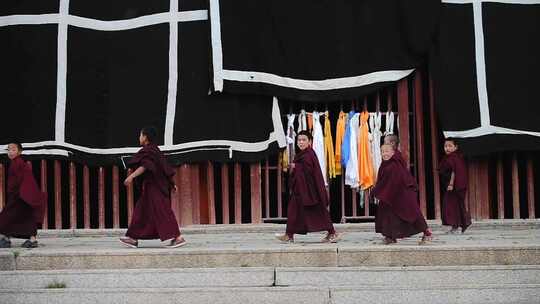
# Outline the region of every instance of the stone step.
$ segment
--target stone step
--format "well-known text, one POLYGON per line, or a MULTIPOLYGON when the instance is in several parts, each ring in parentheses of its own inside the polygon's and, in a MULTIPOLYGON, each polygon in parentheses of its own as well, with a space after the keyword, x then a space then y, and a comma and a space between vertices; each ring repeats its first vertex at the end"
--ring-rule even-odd
POLYGON ((339 267, 289 268, 257 268, 243 267, 239 268, 139 269, 80 270, 18 271, 0 272, 0 289, 21 289, 46 288, 60 283, 66 288, 86 289, 99 288, 183 288, 206 287, 269 287, 273 286, 292 287, 317 286, 321 287, 344 286, 364 287, 369 286, 407 287, 424 286, 433 286, 495 285, 540 284, 540 266, 520 265, 522 266, 455 266, 417 267, 339 267))
POLYGON ((109 249, 74 249, 7 251, 0 251, 0 270, 108 269, 181 268, 255 267, 343 267, 366 266, 449 266, 472 265, 540 265, 540 245, 490 246, 461 246, 448 245, 426 246, 361 246, 317 244, 304 246, 295 244, 279 246, 273 245, 268 247, 229 248, 225 249, 213 248, 202 249, 185 247, 180 249, 154 248, 134 249, 115 248, 109 249))
POLYGON ((255 303, 281 303, 314 304, 377 303, 400 304, 404 303, 427 304, 458 304, 465 303, 470 304, 505 303, 522 304, 537 303, 540 296, 540 285, 467 285, 446 287, 442 286, 434 287, 425 286, 402 288, 384 286, 354 287, 334 287, 330 288, 312 287, 256 287, 234 288, 179 288, 105 289, 54 289, 0 290, 0 303, 18 304, 49 303, 61 304, 68 303, 88 304, 113 303, 147 304, 152 303, 188 303, 192 304, 205 303, 219 304, 240 303, 244 304, 255 303))
MULTIPOLYGON (((225 225, 220 224, 216 225, 192 225, 181 228, 183 234, 189 235, 200 234, 218 234, 241 233, 277 233, 285 231, 285 224, 229 224, 225 225)), ((504 220, 486 220, 474 221, 469 229, 477 231, 482 230, 540 229, 540 219, 506 219, 504 220)), ((81 237, 104 236, 120 236, 125 235, 126 229, 50 229, 46 230, 39 230, 38 234, 41 238, 60 237, 81 237)), ((336 230, 344 232, 370 232, 374 231, 374 222, 368 223, 357 223, 335 224, 336 230)), ((433 231, 445 231, 449 227, 442 225, 440 220, 428 220, 428 224, 433 231)))

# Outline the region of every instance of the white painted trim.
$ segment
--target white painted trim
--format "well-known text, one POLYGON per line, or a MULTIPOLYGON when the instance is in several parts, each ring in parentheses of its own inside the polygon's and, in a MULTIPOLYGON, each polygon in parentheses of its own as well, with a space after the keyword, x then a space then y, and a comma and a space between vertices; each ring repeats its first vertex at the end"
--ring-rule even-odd
MULTIPOLYGON (((40 149, 38 150, 23 150, 22 153, 24 155, 54 155, 67 157, 70 153, 69 151, 58 149, 40 149)), ((7 154, 7 151, 2 149, 1 151, 0 149, 0 154, 7 154)))
POLYGON ((408 70, 399 70, 379 71, 357 76, 319 80, 309 80, 290 78, 268 73, 251 71, 223 70, 223 79, 234 81, 251 82, 265 83, 279 86, 304 90, 314 90, 319 91, 351 88, 364 86, 380 82, 396 81, 406 77, 414 71, 413 68, 408 70))
POLYGON ((209 8, 210 12, 211 34, 212 59, 213 69, 213 76, 214 90, 220 92, 223 90, 223 60, 221 34, 220 9, 219 0, 210 0, 210 6, 209 8))
MULTIPOLYGON (((199 148, 207 150, 214 150, 218 146, 228 147, 229 150, 243 152, 260 152, 266 150, 272 142, 277 142, 279 147, 284 147, 286 143, 286 139, 281 120, 279 105, 276 98, 274 98, 272 112, 273 131, 271 132, 266 140, 258 142, 247 142, 224 140, 209 140, 197 141, 179 144, 159 146, 162 151, 175 151, 175 150, 199 148)), ((47 146, 56 146, 79 151, 86 153, 95 154, 107 155, 136 153, 141 147, 107 148, 109 149, 92 148, 63 142, 51 141, 40 141, 42 142, 22 143, 23 148, 37 148, 47 146)), ((0 150, 6 150, 8 145, 0 145, 0 150)))
POLYGON ((476 1, 473 6, 475 41, 476 72, 478 96, 479 102, 480 122, 481 126, 490 126, 490 118, 486 76, 485 52, 484 43, 483 18, 482 13, 482 3, 476 1))
POLYGON ((483 126, 478 128, 462 131, 443 131, 445 137, 452 137, 461 138, 476 137, 495 134, 518 135, 528 135, 533 136, 540 137, 540 132, 527 131, 507 128, 495 126, 483 126))
POLYGON ((66 17, 69 12, 69 0, 60 0, 59 9, 58 31, 57 40, 57 97, 55 119, 55 141, 62 142, 65 140, 65 124, 66 102, 66 90, 67 68, 67 36, 68 26, 66 22, 66 17))
MULTIPOLYGON (((180 22, 201 21, 208 20, 208 10, 194 10, 192 11, 185 11, 172 13, 160 13, 122 20, 116 20, 106 21, 77 16, 73 15, 65 14, 65 22, 70 25, 83 28, 104 31, 113 31, 126 30, 164 23, 170 23, 172 14, 172 22, 180 22)), ((42 14, 38 15, 12 15, 0 17, 0 26, 40 24, 56 24, 60 22, 60 14, 42 14)))
POLYGON ((481 3, 493 3, 514 4, 540 4, 540 0, 442 0, 442 3, 455 4, 462 4, 481 3))
POLYGON ((168 91, 164 136, 164 141, 165 145, 173 145, 174 124, 176 109, 178 74, 178 23, 174 21, 173 14, 178 11, 178 0, 170 0, 170 11, 169 15, 170 19, 169 28, 170 28, 169 39, 169 68, 168 91))

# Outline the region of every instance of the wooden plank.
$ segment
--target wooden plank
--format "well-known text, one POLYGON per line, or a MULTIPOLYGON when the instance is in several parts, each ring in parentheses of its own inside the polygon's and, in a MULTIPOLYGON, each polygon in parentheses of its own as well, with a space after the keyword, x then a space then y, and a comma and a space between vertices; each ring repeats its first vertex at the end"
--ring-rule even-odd
POLYGON ((201 224, 200 196, 200 168, 199 164, 190 164, 191 176, 191 180, 192 214, 192 224, 201 224))
POLYGON ((173 191, 170 198, 171 200, 171 209, 172 209, 178 224, 181 225, 181 214, 180 199, 180 195, 182 186, 180 176, 180 168, 175 168, 175 176, 173 177, 175 185, 177 186, 177 191, 173 191))
POLYGON ((261 167, 260 163, 254 163, 250 165, 250 174, 251 196, 251 223, 258 224, 262 223, 262 208, 261 189, 261 167))
POLYGON ((0 163, 0 211, 2 210, 5 205, 6 189, 5 182, 6 184, 5 167, 3 163, 0 163))
POLYGON ((352 216, 355 217, 357 216, 357 192, 353 189, 351 188, 352 205, 352 216))
MULTIPOLYGON (((128 222, 128 226, 130 225, 133 213, 134 205, 134 191, 133 184, 132 184, 128 186, 127 187, 126 191, 127 201, 127 210, 128 222)), ((127 174, 128 177, 132 172, 132 169, 128 169, 127 174)))
POLYGON ((193 224, 193 210, 192 212, 193 204, 192 197, 191 170, 190 165, 186 164, 180 165, 180 189, 179 193, 180 211, 180 225, 184 227, 193 224))
POLYGON ((86 229, 90 229, 91 227, 90 214, 90 186, 89 169, 87 165, 84 165, 83 170, 83 207, 84 215, 83 213, 84 221, 84 228, 86 229))
POLYGON ((512 156, 512 186, 513 208, 513 218, 515 219, 519 219, 520 217, 520 207, 519 186, 519 175, 518 168, 517 153, 513 153, 512 156))
POLYGON ((432 79, 430 77, 429 82, 429 95, 430 113, 431 139, 432 166, 432 170, 434 198, 434 207, 435 219, 440 220, 441 218, 441 199, 440 178, 438 170, 439 162, 439 133, 435 108, 434 92, 432 79))
POLYGON ((478 182, 480 198, 480 217, 483 219, 490 219, 490 209, 489 178, 489 164, 487 158, 483 158, 479 161, 478 174, 479 182, 478 182))
POLYGON ((534 182, 533 161, 532 156, 529 154, 527 157, 527 186, 528 208, 528 216, 531 220, 535 218, 535 197, 534 182))
POLYGON ((103 167, 99 167, 98 172, 98 225, 99 229, 104 229, 105 227, 105 171, 103 167))
POLYGON ((477 165, 475 159, 474 159, 470 162, 469 169, 469 191, 468 189, 469 197, 467 206, 468 204, 468 209, 470 213, 472 218, 477 219, 478 219, 476 211, 476 205, 478 201, 477 192, 477 178, 476 169, 477 165))
POLYGON ((59 160, 55 160, 54 163, 54 180, 55 214, 55 229, 62 229, 62 208, 61 199, 62 201, 61 192, 61 164, 59 160))
POLYGON ((42 229, 48 229, 48 195, 47 174, 47 161, 45 160, 41 160, 40 181, 40 183, 41 191, 45 193, 47 198, 44 208, 44 215, 42 225, 42 229))
POLYGON ((267 157, 265 161, 264 174, 264 178, 265 182, 264 187, 265 199, 265 218, 270 218, 270 191, 269 172, 269 162, 267 157))
POLYGON ((409 109, 408 88, 408 84, 407 79, 403 79, 397 83, 398 97, 398 121, 399 127, 400 149, 406 162, 408 167, 410 166, 410 147, 409 142, 410 138, 409 117, 409 109))
POLYGON ((422 73, 417 69, 414 80, 414 99, 415 105, 416 141, 417 165, 416 163, 417 170, 417 174, 420 205, 421 211, 425 218, 427 218, 427 204, 425 166, 424 143, 424 125, 423 127, 424 119, 423 105, 422 84, 422 73))
POLYGON ((505 214, 504 205, 504 174, 503 157, 502 153, 497 156, 497 166, 496 164, 497 170, 497 199, 498 197, 497 204, 498 208, 497 209, 497 214, 499 219, 504 219, 505 214))
POLYGON ((222 223, 225 224, 229 224, 230 222, 229 205, 229 171, 228 164, 224 163, 223 162, 221 169, 221 178, 222 200, 222 223))
POLYGON ((76 167, 74 163, 75 162, 70 162, 69 167, 69 185, 70 193, 69 191, 70 203, 70 229, 76 229, 77 227, 77 205, 76 172, 76 167))
POLYGON ((344 223, 345 223, 346 210, 345 207, 345 186, 344 182, 345 178, 345 168, 343 168, 341 177, 340 178, 340 184, 341 202, 341 214, 342 218, 341 222, 344 223))
POLYGON ((366 190, 363 197, 364 201, 364 207, 365 213, 363 214, 367 217, 369 217, 370 214, 369 197, 370 190, 366 190))
POLYGON ((120 223, 119 192, 119 185, 120 181, 119 174, 119 170, 118 166, 114 165, 112 169, 112 191, 113 223, 113 228, 118 228, 120 227, 120 223))
POLYGON ((242 182, 241 164, 235 162, 234 167, 234 209, 235 207, 234 214, 234 220, 235 224, 241 224, 242 222, 242 208, 241 204, 242 200, 242 182))
POLYGON ((209 224, 216 224, 216 219, 215 196, 214 173, 214 166, 212 162, 208 160, 207 165, 207 188, 208 206, 209 220, 209 224))

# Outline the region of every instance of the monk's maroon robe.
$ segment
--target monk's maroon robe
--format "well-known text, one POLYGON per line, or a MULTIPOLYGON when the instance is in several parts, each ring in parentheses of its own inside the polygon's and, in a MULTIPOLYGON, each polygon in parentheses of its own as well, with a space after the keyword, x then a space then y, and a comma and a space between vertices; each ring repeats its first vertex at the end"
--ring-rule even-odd
POLYGON ((126 236, 136 239, 161 239, 162 241, 175 238, 180 235, 179 227, 174 214, 171 208, 170 193, 172 185, 172 178, 175 174, 174 170, 166 161, 164 156, 156 145, 150 144, 143 147, 134 157, 129 163, 129 167, 135 169, 141 166, 145 168, 145 172, 137 178, 136 184, 141 186, 141 194, 135 206, 132 219, 126 234, 126 236))
POLYGON ((326 231, 334 234, 334 230, 330 215, 327 209, 329 201, 319 163, 316 155, 313 149, 309 147, 296 154, 294 161, 295 167, 291 173, 289 183, 290 194, 287 212, 287 223, 286 234, 305 234, 309 232, 326 231))
POLYGON ((443 198, 443 215, 442 217, 443 225, 448 225, 454 228, 461 227, 464 232, 471 224, 471 218, 469 213, 465 206, 465 196, 467 192, 468 178, 466 164, 462 154, 458 151, 454 152, 444 156, 439 165, 439 170, 445 192, 443 198), (454 189, 448 192, 447 188, 449 184, 452 172, 454 173, 454 189))
POLYGON ((0 214, 0 234, 17 238, 29 238, 36 235, 38 226, 42 223, 44 210, 46 202, 46 195, 39 189, 29 164, 25 163, 21 157, 17 157, 11 161, 8 171, 6 205, 0 214))
POLYGON ((372 191, 372 195, 379 200, 379 205, 377 210, 375 227, 377 232, 382 234, 386 237, 394 239, 407 237, 427 230, 427 224, 419 208, 417 192, 417 185, 415 180, 408 170, 406 165, 400 153, 395 153, 390 160, 383 161, 379 169, 377 181, 372 191))

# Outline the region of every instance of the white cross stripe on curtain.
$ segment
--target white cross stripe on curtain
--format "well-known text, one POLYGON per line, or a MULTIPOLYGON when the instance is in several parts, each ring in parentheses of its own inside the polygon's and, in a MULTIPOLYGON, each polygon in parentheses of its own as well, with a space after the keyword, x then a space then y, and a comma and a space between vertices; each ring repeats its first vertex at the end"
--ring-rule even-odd
POLYGON ((484 2, 511 4, 540 4, 540 0, 443 0, 442 3, 453 4, 472 4, 473 8, 475 43, 475 53, 476 67, 477 83, 480 117, 480 127, 468 130, 460 131, 443 131, 445 137, 468 138, 494 134, 527 135, 536 136, 540 137, 540 132, 534 132, 507 128, 496 126, 491 124, 487 86, 484 41, 484 36, 482 6, 484 2))
MULTIPOLYGON (((55 140, 27 143, 22 143, 25 148, 37 148, 33 150, 24 151, 25 154, 43 154, 67 156, 68 152, 60 149, 37 149, 41 147, 56 146, 88 153, 108 155, 138 152, 139 147, 112 148, 104 149, 81 146, 65 142, 66 86, 68 25, 100 31, 117 31, 133 29, 163 23, 169 23, 169 74, 167 104, 167 110, 164 133, 165 145, 161 147, 164 151, 186 150, 174 154, 206 150, 229 150, 230 155, 233 150, 245 152, 258 152, 266 150, 272 142, 277 142, 279 146, 285 146, 285 137, 280 118, 279 106, 277 101, 274 97, 272 112, 272 118, 274 129, 269 135, 268 139, 258 142, 244 142, 229 140, 207 140, 177 144, 173 144, 173 133, 176 109, 178 74, 178 22, 204 21, 208 19, 208 10, 178 11, 179 5, 179 0, 170 0, 170 7, 169 12, 152 14, 129 19, 107 21, 77 16, 69 14, 69 0, 60 0, 59 14, 19 15, 0 16, 0 27, 14 25, 58 24, 58 64, 57 87, 57 101, 55 121, 55 140)), ((0 149, 8 147, 0 145, 0 149)))

